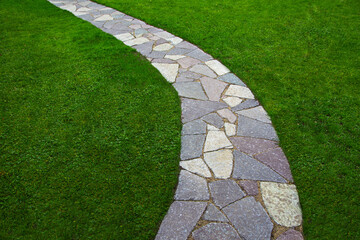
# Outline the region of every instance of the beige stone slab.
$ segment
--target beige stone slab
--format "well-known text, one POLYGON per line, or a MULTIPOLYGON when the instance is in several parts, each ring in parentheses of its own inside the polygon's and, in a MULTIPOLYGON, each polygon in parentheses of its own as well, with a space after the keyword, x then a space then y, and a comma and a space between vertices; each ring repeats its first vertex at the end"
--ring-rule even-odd
POLYGON ((228 89, 224 95, 237 97, 241 98, 254 99, 254 95, 252 93, 249 88, 241 86, 235 85, 230 85, 228 89))
POLYGON ((231 147, 232 147, 232 145, 230 141, 228 139, 223 131, 209 131, 206 137, 205 145, 204 150, 205 152, 217 150, 222 148, 231 147))
POLYGON ((175 82, 176 77, 178 72, 179 65, 177 64, 158 63, 157 63, 152 63, 152 65, 160 71, 160 72, 168 82, 175 82))
POLYGON ((231 150, 229 149, 222 149, 224 150, 219 150, 214 152, 204 153, 204 160, 208 165, 213 172, 216 178, 220 178, 225 179, 229 178, 231 174, 233 166, 233 155, 231 150))

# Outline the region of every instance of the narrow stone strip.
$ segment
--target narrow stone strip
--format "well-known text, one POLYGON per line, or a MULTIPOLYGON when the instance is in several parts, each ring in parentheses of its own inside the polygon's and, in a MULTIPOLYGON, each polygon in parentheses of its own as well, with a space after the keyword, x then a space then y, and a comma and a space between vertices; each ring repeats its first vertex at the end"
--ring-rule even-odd
POLYGON ((177 187, 173 202, 159 229, 156 238, 160 240, 177 239, 192 239, 196 240, 217 239, 302 239, 302 215, 298 196, 287 159, 278 143, 278 137, 265 110, 256 99, 248 87, 234 74, 220 62, 194 45, 178 37, 118 11, 87 0, 48 0, 53 4, 92 24, 131 47, 147 58, 168 82, 172 83, 182 101, 182 141, 179 183, 177 187))

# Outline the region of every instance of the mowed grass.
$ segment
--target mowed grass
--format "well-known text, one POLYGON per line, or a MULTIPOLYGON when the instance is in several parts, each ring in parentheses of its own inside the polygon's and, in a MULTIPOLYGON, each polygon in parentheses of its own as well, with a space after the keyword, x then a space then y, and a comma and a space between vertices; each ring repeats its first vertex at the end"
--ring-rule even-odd
POLYGON ((113 37, 85 22, 43 0, 0 0, 0 199, 0 239, 143 239, 152 239, 172 200, 174 188, 177 182, 181 124, 180 102, 176 92, 148 61, 113 37))
POLYGON ((225 64, 233 72, 246 82, 269 113, 280 138, 281 144, 289 159, 302 204, 304 220, 304 232, 307 239, 360 239, 360 190, 359 186, 360 134, 360 0, 219 0, 137 0, 96 0, 98 2, 117 9, 151 24, 164 29, 197 45, 225 64))

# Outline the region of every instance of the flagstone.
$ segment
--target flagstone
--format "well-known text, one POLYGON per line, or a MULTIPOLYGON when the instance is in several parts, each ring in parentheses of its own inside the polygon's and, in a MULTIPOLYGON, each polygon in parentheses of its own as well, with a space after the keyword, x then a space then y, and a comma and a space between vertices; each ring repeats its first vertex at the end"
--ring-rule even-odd
POLYGON ((148 42, 138 45, 133 46, 133 48, 134 48, 143 55, 147 56, 148 55, 149 55, 152 50, 153 42, 154 41, 149 41, 151 42, 148 42))
POLYGON ((199 49, 195 49, 195 50, 190 52, 186 54, 187 56, 192 57, 198 59, 202 61, 208 61, 213 59, 210 55, 206 53, 199 49))
POLYGON ((168 58, 172 60, 176 60, 175 61, 186 57, 183 55, 166 55, 165 58, 168 58))
POLYGON ((203 64, 197 64, 190 68, 190 71, 204 75, 210 77, 216 77, 216 75, 210 68, 203 64))
POLYGON ((161 31, 159 32, 155 32, 154 35, 159 36, 157 37, 163 38, 167 40, 168 40, 175 37, 175 36, 165 31, 161 31))
POLYGON ((193 58, 188 57, 184 57, 186 58, 183 58, 179 60, 178 61, 178 62, 181 66, 182 68, 186 68, 186 69, 199 63, 202 63, 198 60, 193 58))
POLYGON ((185 170, 181 170, 180 173, 179 178, 179 182, 176 190, 174 199, 177 200, 209 200, 209 193, 206 179, 203 178, 189 172, 185 170))
POLYGON ((187 135, 202 134, 206 134, 206 126, 207 124, 203 121, 199 119, 184 124, 182 128, 182 135, 187 135))
POLYGON ((211 194, 213 200, 215 205, 221 208, 223 208, 231 203, 232 203, 244 197, 245 195, 237 183, 233 180, 227 179, 229 180, 224 180, 214 181, 209 183, 209 187, 211 194))
POLYGON ((238 114, 251 118, 267 123, 271 123, 271 122, 270 118, 262 106, 257 106, 257 107, 240 111, 237 112, 238 114))
POLYGON ((125 41, 124 43, 129 46, 132 46, 142 44, 150 41, 146 38, 142 37, 138 38, 137 38, 125 41))
POLYGON ((181 167, 189 171, 190 172, 200 175, 204 177, 211 177, 211 173, 210 171, 204 162, 201 158, 198 158, 196 159, 184 161, 181 161, 180 164, 181 167))
POLYGON ((233 108, 234 107, 238 105, 242 102, 242 99, 241 99, 237 97, 225 97, 223 100, 231 107, 233 108))
POLYGON ((234 124, 229 123, 225 122, 224 124, 225 130, 226 135, 229 136, 234 136, 236 133, 236 125, 234 124))
POLYGON ((173 49, 173 45, 172 45, 168 43, 163 43, 165 44, 156 45, 158 46, 154 47, 154 51, 167 51, 171 49, 172 47, 173 49))
POLYGON ((245 191, 249 196, 254 196, 258 195, 259 191, 258 189, 258 185, 256 181, 248 180, 241 180, 239 183, 239 184, 245 191))
POLYGON ((219 80, 229 83, 239 85, 245 87, 247 86, 234 74, 232 73, 228 73, 219 77, 218 78, 219 80))
POLYGON ((213 70, 216 74, 220 76, 230 72, 230 70, 217 60, 211 60, 204 63, 213 70))
POLYGON ((254 99, 254 96, 250 90, 246 87, 235 85, 230 85, 228 89, 225 93, 225 95, 230 96, 238 97, 241 98, 254 99))
POLYGON ((191 51, 193 50, 189 49, 179 48, 177 44, 176 46, 167 53, 170 55, 185 55, 185 54, 190 52, 191 51))
POLYGON ((232 145, 230 141, 227 138, 224 132, 222 131, 209 131, 206 137, 205 145, 204 150, 206 152, 212 151, 227 147, 232 147, 232 145))
POLYGON ((194 49, 198 48, 194 45, 188 42, 184 41, 183 41, 176 46, 180 48, 190 49, 194 49))
POLYGON ((234 107, 232 107, 232 110, 235 111, 239 111, 245 109, 251 108, 254 107, 259 106, 259 102, 257 100, 253 99, 247 99, 247 100, 234 107))
MULTIPOLYGON (((231 174, 233 166, 233 155, 231 150, 227 149, 217 151, 213 152, 204 153, 204 160, 210 168, 214 174, 216 179, 217 178, 229 178, 231 174)), ((217 131, 211 131, 208 133, 215 132, 219 132, 217 131)))
POLYGON ((229 222, 227 218, 225 216, 220 210, 216 208, 216 206, 211 203, 207 206, 207 208, 205 212, 202 217, 202 219, 209 221, 225 222, 229 222))
POLYGON ((182 119, 184 123, 200 118, 209 113, 213 112, 226 106, 226 104, 224 103, 209 101, 205 101, 189 99, 184 98, 183 100, 182 98, 182 119))
POLYGON ((192 233, 193 240, 197 240, 241 240, 241 239, 235 229, 228 224, 224 223, 210 223, 196 230, 192 233))
POLYGON ((301 233, 293 229, 290 229, 288 230, 279 236, 276 240, 304 240, 304 239, 301 233))
POLYGON ((202 100, 206 100, 208 99, 204 92, 200 83, 198 82, 180 82, 178 83, 174 83, 173 85, 174 87, 177 91, 179 95, 180 96, 185 97, 198 99, 202 100))
POLYGON ((106 21, 113 20, 113 17, 107 14, 103 15, 95 19, 94 21, 106 21))
POLYGON ((174 38, 167 39, 173 44, 176 45, 182 42, 184 40, 178 37, 174 37, 174 38))
POLYGON ((152 65, 160 71, 160 72, 168 82, 175 82, 175 81, 177 74, 179 66, 178 64, 174 64, 158 63, 152 63, 152 65))
POLYGON ((226 119, 231 123, 235 123, 235 122, 237 118, 237 116, 228 109, 226 108, 224 109, 218 110, 217 113, 222 117, 226 119))
POLYGON ((134 36, 132 34, 128 33, 125 33, 121 34, 115 35, 116 38, 124 42, 125 41, 129 40, 134 39, 134 36))
POLYGON ((184 160, 196 158, 200 157, 202 155, 202 151, 205 139, 205 135, 183 135, 181 139, 181 152, 180 156, 181 160, 184 160))
POLYGON ((202 77, 200 80, 202 85, 204 88, 206 93, 209 98, 210 101, 219 101, 222 93, 226 87, 227 85, 227 84, 212 78, 206 77, 202 77))
POLYGON ((245 154, 253 155, 264 152, 270 149, 277 148, 278 146, 277 142, 272 141, 263 139, 247 137, 231 137, 230 140, 234 146, 236 148, 242 152, 247 153, 245 154))
POLYGON ((220 131, 220 129, 215 127, 215 126, 208 124, 207 125, 207 130, 210 131, 220 131))
POLYGON ((249 137, 262 138, 270 140, 278 141, 278 137, 272 125, 267 123, 262 122, 243 116, 239 115, 238 118, 238 125, 237 134, 238 136, 249 137))
POLYGON ((144 29, 140 28, 138 30, 137 28, 134 32, 134 34, 136 37, 140 37, 147 33, 148 33, 148 31, 144 29))
POLYGON ((63 6, 60 6, 60 8, 61 8, 68 11, 73 12, 77 11, 76 10, 76 6, 72 4, 67 4, 63 6))

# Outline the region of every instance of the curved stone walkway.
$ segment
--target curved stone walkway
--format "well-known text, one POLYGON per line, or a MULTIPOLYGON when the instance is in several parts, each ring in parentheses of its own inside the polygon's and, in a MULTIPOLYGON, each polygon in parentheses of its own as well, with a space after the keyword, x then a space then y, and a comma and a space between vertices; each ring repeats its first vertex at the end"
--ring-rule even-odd
POLYGON ((110 8, 85 0, 48 0, 53 4, 72 13, 76 16, 91 23, 105 32, 112 35, 145 56, 174 87, 180 96, 182 104, 182 143, 179 181, 173 202, 158 231, 156 239, 190 239, 199 240, 268 239, 289 240, 302 239, 302 218, 298 195, 293 180, 287 159, 278 144, 278 137, 267 114, 246 85, 226 67, 217 60, 194 45, 161 29, 149 25, 142 21, 110 8))

